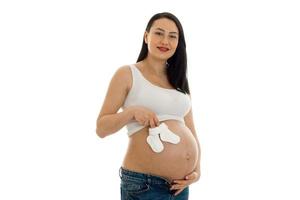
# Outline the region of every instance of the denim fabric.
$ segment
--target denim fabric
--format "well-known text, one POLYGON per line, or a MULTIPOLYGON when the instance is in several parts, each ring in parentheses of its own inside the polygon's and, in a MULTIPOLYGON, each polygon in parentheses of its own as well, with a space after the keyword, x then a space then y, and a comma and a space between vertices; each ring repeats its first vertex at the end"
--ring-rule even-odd
POLYGON ((121 181, 120 187, 121 193, 121 200, 188 200, 189 192, 189 187, 186 187, 181 193, 174 197, 176 190, 170 190, 171 184, 168 180, 158 176, 131 171, 122 167, 121 166, 119 173, 121 181))

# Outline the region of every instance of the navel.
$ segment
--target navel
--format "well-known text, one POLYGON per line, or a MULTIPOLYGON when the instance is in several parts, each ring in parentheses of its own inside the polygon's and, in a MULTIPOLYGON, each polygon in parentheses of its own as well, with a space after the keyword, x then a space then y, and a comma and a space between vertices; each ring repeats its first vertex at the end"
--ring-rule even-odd
POLYGON ((190 160, 190 154, 188 152, 186 155, 186 160, 190 160))

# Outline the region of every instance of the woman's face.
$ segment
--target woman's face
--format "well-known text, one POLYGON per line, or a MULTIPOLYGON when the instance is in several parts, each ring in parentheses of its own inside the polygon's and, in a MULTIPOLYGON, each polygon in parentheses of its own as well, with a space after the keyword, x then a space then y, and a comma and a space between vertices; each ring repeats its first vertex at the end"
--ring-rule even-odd
POLYGON ((165 61, 171 57, 175 52, 178 44, 179 32, 177 27, 175 23, 171 20, 164 18, 162 18, 155 21, 154 22, 151 27, 149 32, 145 32, 145 41, 148 47, 148 52, 154 57, 158 59, 165 60, 165 61))

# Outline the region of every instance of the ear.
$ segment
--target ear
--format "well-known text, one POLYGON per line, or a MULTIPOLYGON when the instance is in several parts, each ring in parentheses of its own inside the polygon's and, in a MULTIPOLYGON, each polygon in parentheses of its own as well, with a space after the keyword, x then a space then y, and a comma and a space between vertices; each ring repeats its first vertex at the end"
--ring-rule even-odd
POLYGON ((147 45, 148 43, 148 37, 147 39, 148 35, 147 31, 145 31, 144 36, 144 40, 147 45))

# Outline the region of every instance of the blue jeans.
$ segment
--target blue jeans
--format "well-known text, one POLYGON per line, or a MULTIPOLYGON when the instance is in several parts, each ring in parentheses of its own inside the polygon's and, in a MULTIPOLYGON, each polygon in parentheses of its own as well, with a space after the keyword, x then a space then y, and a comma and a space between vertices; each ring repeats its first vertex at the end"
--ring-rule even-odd
POLYGON ((119 173, 121 181, 120 187, 121 191, 121 200, 188 200, 189 192, 189 187, 187 187, 180 193, 176 196, 174 196, 175 190, 170 190, 171 184, 168 180, 161 177, 148 174, 141 173, 128 170, 121 167, 119 173))

